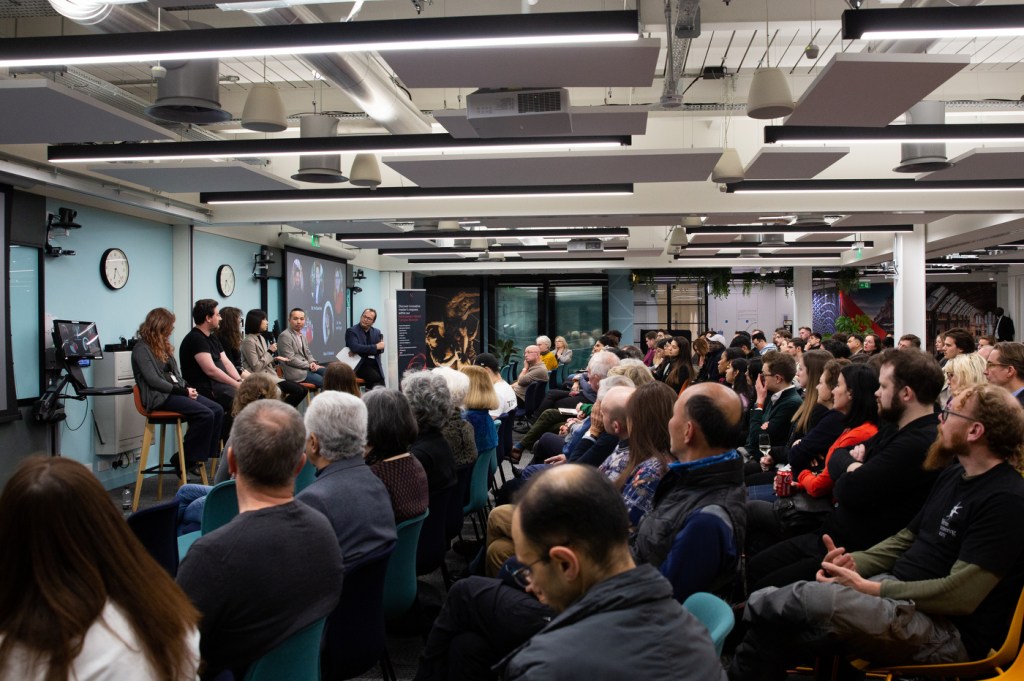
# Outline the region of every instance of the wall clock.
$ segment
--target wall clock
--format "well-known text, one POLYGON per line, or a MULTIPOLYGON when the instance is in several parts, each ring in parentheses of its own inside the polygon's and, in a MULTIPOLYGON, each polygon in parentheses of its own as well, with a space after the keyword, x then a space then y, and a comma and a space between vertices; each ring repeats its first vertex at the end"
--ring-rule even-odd
POLYGON ((225 297, 229 297, 233 292, 235 288, 235 273, 230 265, 224 264, 219 267, 217 271, 217 287, 220 294, 225 297))
POLYGON ((102 254, 100 264, 100 272, 103 283, 112 290, 118 290, 122 288, 126 285, 129 278, 129 262, 125 253, 120 248, 109 248, 102 254))

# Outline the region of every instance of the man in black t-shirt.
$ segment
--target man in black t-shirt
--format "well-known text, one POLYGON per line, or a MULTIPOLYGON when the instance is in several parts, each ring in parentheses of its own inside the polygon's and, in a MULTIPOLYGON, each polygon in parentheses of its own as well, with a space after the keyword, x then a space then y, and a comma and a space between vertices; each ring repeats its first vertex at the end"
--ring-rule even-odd
POLYGON ((221 438, 226 441, 232 425, 231 411, 235 394, 242 380, 233 364, 227 357, 218 339, 212 332, 218 328, 221 318, 216 300, 200 299, 194 305, 192 314, 195 325, 183 340, 179 349, 180 366, 184 379, 202 395, 219 403, 224 409, 225 414, 221 438))
POLYGON ((961 391, 943 413, 938 437, 928 452, 924 467, 944 469, 920 512, 905 529, 865 551, 850 553, 834 546, 828 534, 822 538, 828 550, 815 582, 799 582, 780 589, 766 588, 751 594, 743 615, 749 629, 736 652, 730 672, 730 679, 783 679, 790 663, 828 651, 854 655, 879 665, 952 663, 981 658, 991 649, 998 649, 1006 637, 1008 624, 1024 582, 1024 480, 1018 472, 1020 443, 1024 440, 1024 409, 1004 388, 986 385, 961 391))

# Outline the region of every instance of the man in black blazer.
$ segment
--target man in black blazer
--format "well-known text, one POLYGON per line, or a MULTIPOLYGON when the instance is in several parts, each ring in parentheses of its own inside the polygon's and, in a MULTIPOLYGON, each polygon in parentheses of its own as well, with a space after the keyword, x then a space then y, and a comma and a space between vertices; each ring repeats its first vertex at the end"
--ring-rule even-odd
POLYGON ((358 355, 362 358, 355 369, 357 377, 363 379, 366 391, 385 383, 380 357, 384 350, 383 332, 373 326, 378 314, 374 309, 366 308, 361 314, 359 323, 349 328, 346 332, 346 344, 351 355, 358 355))
POLYGON ((987 360, 985 374, 989 382, 1002 387, 1011 392, 1024 406, 1024 344, 1009 342, 1000 342, 995 345, 987 360))
POLYGON ((1015 334, 1014 321, 1009 317, 1004 315, 1004 309, 998 306, 995 310, 996 320, 994 325, 993 334, 998 341, 1014 341, 1015 334))

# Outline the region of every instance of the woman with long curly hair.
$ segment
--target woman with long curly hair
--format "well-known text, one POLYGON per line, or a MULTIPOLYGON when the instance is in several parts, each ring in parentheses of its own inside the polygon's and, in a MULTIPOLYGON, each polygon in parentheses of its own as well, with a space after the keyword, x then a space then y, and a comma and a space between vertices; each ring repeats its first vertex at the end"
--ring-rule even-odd
POLYGON ((0 553, 0 678, 48 681, 133 679, 143 681, 181 681, 195 678, 199 660, 197 622, 200 615, 182 591, 137 540, 91 471, 74 460, 55 457, 31 457, 22 462, 0 495, 0 542, 8 549, 0 553))
POLYGON ((189 462, 205 461, 209 458, 218 456, 218 446, 225 412, 218 403, 198 394, 197 390, 188 386, 182 376, 174 355, 174 349, 170 341, 175 321, 175 315, 165 308, 155 308, 148 313, 138 331, 140 341, 133 348, 131 361, 134 376, 139 389, 143 406, 149 411, 159 410, 179 412, 189 425, 184 437, 185 458, 189 462))

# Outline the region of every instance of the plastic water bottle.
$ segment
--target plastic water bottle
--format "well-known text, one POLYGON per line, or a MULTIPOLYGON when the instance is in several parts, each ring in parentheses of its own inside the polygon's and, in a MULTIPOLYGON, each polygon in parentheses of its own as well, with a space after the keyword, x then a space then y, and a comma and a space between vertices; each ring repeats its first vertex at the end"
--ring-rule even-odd
POLYGON ((123 516, 126 518, 132 514, 132 493, 129 487, 125 486, 122 493, 122 503, 121 507, 123 516))

